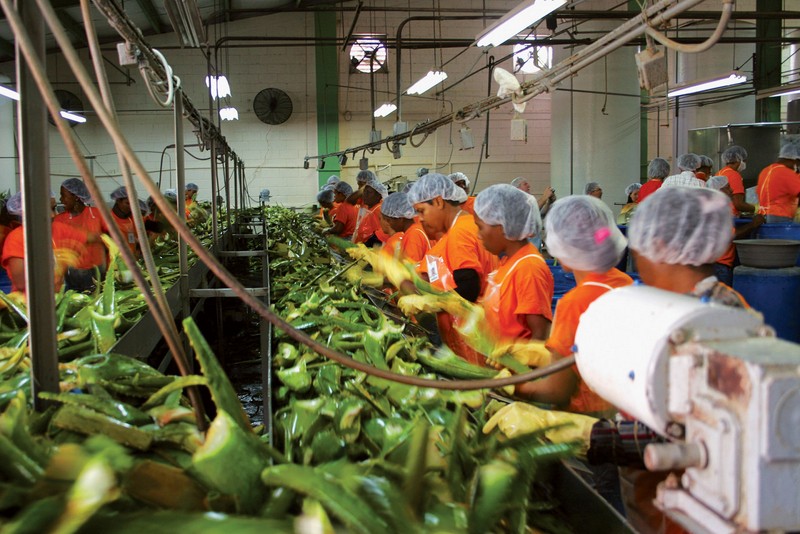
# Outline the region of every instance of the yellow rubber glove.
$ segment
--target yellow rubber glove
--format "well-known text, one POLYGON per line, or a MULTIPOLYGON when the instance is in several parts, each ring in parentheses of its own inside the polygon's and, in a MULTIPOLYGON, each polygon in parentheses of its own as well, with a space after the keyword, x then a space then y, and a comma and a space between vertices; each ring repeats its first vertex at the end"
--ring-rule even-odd
POLYGON ((370 249, 366 247, 363 243, 359 243, 354 247, 348 248, 346 251, 353 259, 358 260, 366 260, 371 263, 372 256, 376 256, 376 253, 370 249))
POLYGON ((497 360, 502 356, 507 354, 512 356, 517 361, 529 367, 542 367, 551 364, 551 354, 544 341, 519 341, 517 342, 501 343, 491 352, 490 357, 493 360, 497 360))
POLYGON ((397 304, 399 308, 404 314, 409 316, 424 312, 433 313, 441 311, 443 307, 442 299, 435 295, 406 295, 399 298, 397 304))
POLYGON ((545 436, 554 443, 561 443, 582 440, 581 452, 584 456, 589 446, 591 428, 599 419, 580 414, 542 409, 530 404, 521 402, 514 402, 500 409, 483 427, 483 431, 486 435, 497 428, 508 438, 512 438, 547 428, 559 425, 568 425, 544 432, 545 436))

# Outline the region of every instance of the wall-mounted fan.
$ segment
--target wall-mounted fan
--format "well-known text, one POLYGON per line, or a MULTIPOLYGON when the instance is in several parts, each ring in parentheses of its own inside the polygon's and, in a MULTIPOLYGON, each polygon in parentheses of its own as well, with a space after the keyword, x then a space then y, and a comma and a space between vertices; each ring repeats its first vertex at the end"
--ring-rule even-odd
POLYGON ((278 125, 287 121, 293 112, 293 105, 291 100, 287 93, 277 88, 268 88, 259 92, 254 99, 253 104, 253 109, 258 119, 267 124, 274 125, 278 125))
MULTIPOLYGON (((69 91, 61 89, 55 89, 54 93, 62 110, 74 113, 80 115, 84 112, 84 105, 79 96, 69 91)), ((52 116, 48 115, 48 120, 50 124, 55 125, 55 123, 52 116)), ((72 127, 76 127, 77 122, 71 120, 67 123, 72 127)))

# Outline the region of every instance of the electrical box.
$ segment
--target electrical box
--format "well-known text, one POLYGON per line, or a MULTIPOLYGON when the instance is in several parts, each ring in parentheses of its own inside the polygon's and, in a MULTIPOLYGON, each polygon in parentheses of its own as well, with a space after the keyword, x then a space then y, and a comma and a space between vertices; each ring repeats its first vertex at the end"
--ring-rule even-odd
POLYGON ((117 43, 117 49, 119 62, 120 66, 133 66, 138 65, 137 54, 138 51, 135 45, 129 42, 124 42, 122 43, 117 43))
POLYGON ((515 118, 511 120, 510 139, 513 141, 520 141, 527 142, 527 120, 522 118, 515 118))
POLYGON ((461 142, 461 150, 468 150, 474 148, 474 141, 472 133, 470 127, 464 126, 459 130, 461 142))
POLYGON ((641 52, 636 54, 635 58, 639 75, 640 87, 651 92, 668 81, 667 60, 663 49, 647 48, 641 52))
POLYGON ((369 168, 369 162, 368 158, 364 157, 359 160, 359 169, 362 170, 368 170, 369 168))
MULTIPOLYGON (((408 123, 403 121, 399 121, 394 123, 393 128, 393 134, 395 136, 404 134, 408 132, 408 123)), ((408 139, 404 138, 396 142, 398 144, 405 145, 408 139)))
MULTIPOLYGON (((382 138, 381 131, 379 130, 371 130, 370 135, 370 143, 376 143, 380 142, 382 138)), ((381 149, 382 143, 372 148, 376 151, 381 149)))

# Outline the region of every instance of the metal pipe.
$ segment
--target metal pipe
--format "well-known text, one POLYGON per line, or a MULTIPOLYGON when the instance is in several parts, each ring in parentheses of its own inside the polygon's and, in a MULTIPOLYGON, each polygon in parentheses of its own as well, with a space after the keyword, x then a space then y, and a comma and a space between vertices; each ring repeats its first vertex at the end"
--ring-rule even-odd
MULTIPOLYGON (((49 142, 47 119, 47 109, 36 87, 36 82, 30 62, 25 60, 18 47, 16 57, 18 87, 20 98, 17 105, 18 113, 18 135, 20 142, 20 156, 19 160, 23 206, 23 225, 25 253, 24 263, 27 303, 29 314, 28 323, 32 370, 31 392, 35 409, 43 410, 47 404, 37 396, 42 391, 55 393, 59 392, 59 381, 54 300, 54 272, 53 268, 54 246, 52 239, 52 214, 50 205, 49 142)), ((38 9, 32 2, 19 2, 20 16, 31 33, 33 53, 40 57, 45 57, 45 25, 38 9)), ((54 115, 56 122, 61 119, 54 115)))
POLYGON ((363 6, 363 1, 359 0, 357 5, 355 11, 354 17, 351 23, 350 28, 347 35, 344 40, 341 51, 345 52, 348 43, 350 39, 351 39, 361 11, 363 6))
POLYGON ((219 243, 218 212, 217 193, 218 189, 217 160, 217 140, 215 139, 210 140, 211 145, 210 149, 211 157, 211 167, 212 219, 212 241, 215 252, 219 250, 219 243))
MULTIPOLYGON (((185 168, 183 122, 183 108, 180 96, 181 89, 177 89, 179 98, 174 98, 173 104, 175 148, 176 154, 176 173, 178 204, 177 208, 179 217, 185 218, 185 168)), ((188 249, 185 241, 179 234, 178 238, 179 264, 179 284, 182 314, 182 319, 191 316, 190 299, 190 292, 188 276, 188 249)), ((188 359, 188 369, 193 372, 193 359, 188 359)), ((184 347, 189 354, 188 340, 184 339, 184 347)))
POLYGON ((226 150, 224 159, 225 193, 226 219, 226 228, 231 229, 230 212, 230 165, 229 167, 230 159, 230 152, 226 150))

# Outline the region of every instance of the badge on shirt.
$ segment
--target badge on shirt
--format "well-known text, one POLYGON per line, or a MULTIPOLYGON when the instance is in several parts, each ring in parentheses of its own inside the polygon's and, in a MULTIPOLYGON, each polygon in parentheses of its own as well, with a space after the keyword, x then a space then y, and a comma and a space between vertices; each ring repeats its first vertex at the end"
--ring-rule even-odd
POLYGON ((426 256, 427 266, 429 281, 432 283, 438 281, 439 277, 438 266, 437 258, 430 255, 426 256))
POLYGON ((135 234, 132 232, 128 232, 128 240, 129 244, 135 244, 136 242, 135 234))

